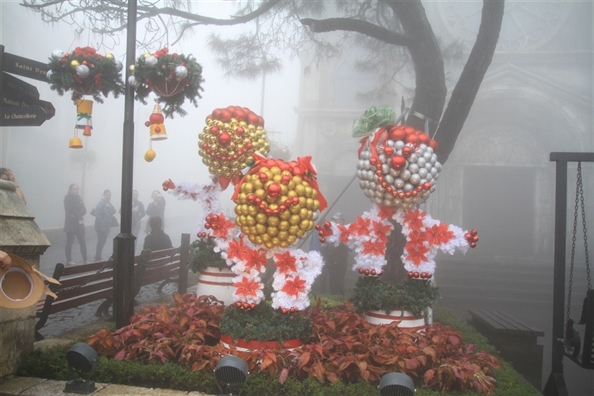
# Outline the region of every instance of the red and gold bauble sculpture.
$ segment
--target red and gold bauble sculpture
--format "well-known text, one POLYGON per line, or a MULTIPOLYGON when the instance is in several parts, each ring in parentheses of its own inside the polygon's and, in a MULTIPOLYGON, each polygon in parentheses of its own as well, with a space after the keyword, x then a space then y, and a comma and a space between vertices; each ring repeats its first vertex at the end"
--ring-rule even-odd
POLYGON ((304 237, 306 233, 314 228, 314 214, 325 209, 327 205, 325 200, 319 190, 315 177, 315 170, 311 164, 311 157, 300 158, 296 161, 287 162, 276 159, 268 159, 256 155, 257 163, 237 185, 232 198, 235 203, 236 224, 252 243, 263 246, 269 249, 279 246, 285 248, 293 244, 300 238, 304 237))
POLYGON ((253 164, 252 155, 258 153, 265 157, 271 148, 264 127, 264 119, 245 107, 229 106, 228 107, 215 109, 206 119, 206 125, 199 135, 199 154, 202 158, 210 173, 218 178, 222 188, 225 189, 230 183, 237 184, 243 175, 241 170, 253 164))

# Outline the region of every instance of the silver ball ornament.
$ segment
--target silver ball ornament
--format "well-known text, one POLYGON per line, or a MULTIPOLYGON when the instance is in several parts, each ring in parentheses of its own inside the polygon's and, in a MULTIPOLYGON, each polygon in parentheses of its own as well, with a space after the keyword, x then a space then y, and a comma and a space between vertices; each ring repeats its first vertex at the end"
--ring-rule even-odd
POLYGON ((76 72, 77 76, 83 79, 87 78, 90 74, 90 70, 88 66, 84 65, 79 65, 78 67, 77 65, 76 72))
POLYGON ((158 61, 158 60, 155 56, 151 55, 148 55, 150 56, 144 58, 144 62, 149 66, 153 66, 157 65, 158 61))
POLYGON ((53 71, 52 70, 48 70, 46 74, 46 78, 49 80, 51 80, 53 73, 53 71))
POLYGON ((180 66, 182 65, 175 67, 175 76, 177 81, 181 81, 182 80, 188 76, 188 69, 184 66, 180 66))
POLYGON ((117 60, 115 62, 116 68, 119 72, 120 71, 123 69, 123 65, 121 61, 117 60))
POLYGON ((140 84, 135 77, 136 76, 131 75, 128 79, 128 84, 136 89, 140 84))
POLYGON ((57 49, 52 52, 51 57, 55 59, 60 59, 64 57, 64 52, 62 50, 58 49, 57 49))

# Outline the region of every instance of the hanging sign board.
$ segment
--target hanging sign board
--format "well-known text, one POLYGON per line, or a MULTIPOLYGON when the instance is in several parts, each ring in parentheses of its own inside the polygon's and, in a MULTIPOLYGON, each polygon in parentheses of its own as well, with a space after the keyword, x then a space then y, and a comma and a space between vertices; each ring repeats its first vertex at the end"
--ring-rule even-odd
POLYGON ((9 126, 39 126, 43 124, 47 118, 47 114, 43 108, 39 106, 20 107, 3 105, 0 111, 0 126, 8 127, 9 126))
POLYGON ((45 82, 47 82, 47 78, 46 75, 49 68, 48 64, 29 59, 5 52, 3 55, 2 67, 4 72, 15 74, 34 79, 45 82))
POLYGON ((11 75, 6 73, 2 73, 2 77, 3 91, 7 90, 15 94, 36 100, 40 98, 39 92, 35 86, 21 80, 11 75))

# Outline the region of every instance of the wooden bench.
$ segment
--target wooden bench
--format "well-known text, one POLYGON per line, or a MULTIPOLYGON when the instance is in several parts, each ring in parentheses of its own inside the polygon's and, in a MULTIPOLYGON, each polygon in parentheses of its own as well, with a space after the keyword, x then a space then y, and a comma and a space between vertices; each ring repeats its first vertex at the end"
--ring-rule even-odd
MULTIPOLYGON (((49 315, 60 312, 92 302, 106 299, 97 309, 96 316, 106 315, 109 308, 113 302, 113 261, 111 257, 108 261, 71 266, 65 266, 61 262, 56 265, 52 277, 60 282, 61 286, 50 284, 50 289, 59 296, 57 300, 48 295, 37 303, 37 318, 35 338, 41 341, 44 337, 38 332, 46 323, 49 315)), ((178 293, 186 293, 187 289, 188 264, 190 248, 189 244, 190 234, 182 234, 182 239, 180 247, 151 252, 150 250, 145 250, 140 254, 134 257, 134 280, 135 284, 134 297, 138 294, 142 286, 150 285, 159 282, 158 293, 168 283, 178 283, 178 293)))
POLYGON ((543 346, 537 344, 538 337, 544 337, 544 332, 541 330, 521 322, 520 320, 500 311, 495 310, 475 309, 469 309, 470 318, 469 323, 488 339, 500 352, 502 357, 506 360, 532 384, 538 389, 541 389, 543 346))

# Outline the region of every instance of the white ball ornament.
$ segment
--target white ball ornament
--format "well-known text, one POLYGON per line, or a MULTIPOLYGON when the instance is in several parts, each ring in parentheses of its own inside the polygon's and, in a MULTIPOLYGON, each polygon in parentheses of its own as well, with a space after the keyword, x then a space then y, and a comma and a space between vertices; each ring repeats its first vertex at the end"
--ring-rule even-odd
POLYGON ((158 61, 158 60, 155 56, 151 55, 150 55, 144 59, 146 65, 147 64, 149 66, 156 66, 158 61))
POLYGON ((135 88, 139 86, 139 83, 135 77, 136 76, 131 75, 128 79, 128 83, 133 87, 135 88))
POLYGON ((120 71, 123 69, 123 65, 121 61, 117 60, 115 62, 116 68, 119 72, 120 71))
POLYGON ((83 79, 87 78, 90 74, 90 70, 88 66, 84 65, 80 65, 76 67, 76 72, 77 76, 83 79))
POLYGON ((48 70, 46 74, 46 78, 49 80, 51 80, 53 73, 53 71, 52 70, 48 70))
POLYGON ((53 59, 60 59, 64 57, 64 52, 62 50, 58 49, 57 49, 53 51, 51 55, 53 59))
POLYGON ((188 69, 184 66, 180 66, 182 65, 175 67, 175 76, 177 81, 181 81, 182 80, 188 76, 188 69))

